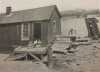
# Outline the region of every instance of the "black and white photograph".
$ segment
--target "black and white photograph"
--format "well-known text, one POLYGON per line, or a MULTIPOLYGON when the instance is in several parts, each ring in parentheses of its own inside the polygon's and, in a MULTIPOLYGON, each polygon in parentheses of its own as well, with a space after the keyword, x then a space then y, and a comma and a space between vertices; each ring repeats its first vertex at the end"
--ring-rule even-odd
POLYGON ((100 0, 0 0, 0 72, 100 72, 100 0))

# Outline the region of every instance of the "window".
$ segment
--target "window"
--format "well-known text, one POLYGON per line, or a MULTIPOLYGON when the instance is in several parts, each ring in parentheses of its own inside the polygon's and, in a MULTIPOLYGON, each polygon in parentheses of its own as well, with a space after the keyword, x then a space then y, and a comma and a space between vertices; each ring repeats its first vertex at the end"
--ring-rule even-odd
POLYGON ((30 24, 24 23, 26 24, 22 24, 21 29, 22 27, 21 32, 21 40, 29 40, 30 36, 30 24))

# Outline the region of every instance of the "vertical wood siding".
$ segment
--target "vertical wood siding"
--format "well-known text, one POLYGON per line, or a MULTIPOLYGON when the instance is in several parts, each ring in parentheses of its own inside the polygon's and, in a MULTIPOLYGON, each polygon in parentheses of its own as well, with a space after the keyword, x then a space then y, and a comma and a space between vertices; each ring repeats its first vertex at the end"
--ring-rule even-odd
POLYGON ((17 33, 17 24, 10 24, 8 25, 0 25, 0 50, 11 50, 13 45, 17 44, 19 41, 18 35, 19 36, 17 33))
POLYGON ((53 12, 52 16, 51 16, 50 22, 48 23, 48 41, 51 41, 55 37, 55 35, 60 35, 61 34, 61 22, 60 22, 60 18, 59 15, 55 9, 53 12), (54 24, 53 23, 55 21, 55 23, 56 24, 54 28, 54 24), (54 32, 53 30, 55 30, 54 32), (55 32, 55 33, 52 33, 55 32), (55 28, 55 29, 54 29, 55 28))
POLYGON ((42 22, 41 25, 41 39, 43 42, 47 42, 48 32, 48 22, 42 22))

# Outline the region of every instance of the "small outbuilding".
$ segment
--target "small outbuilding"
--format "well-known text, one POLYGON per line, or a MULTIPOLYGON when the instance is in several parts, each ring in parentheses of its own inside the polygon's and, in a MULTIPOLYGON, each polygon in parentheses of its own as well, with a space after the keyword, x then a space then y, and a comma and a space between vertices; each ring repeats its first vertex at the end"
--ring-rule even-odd
POLYGON ((6 9, 6 13, 0 14, 0 50, 8 50, 13 49, 12 46, 15 45, 27 45, 29 41, 40 40, 45 43, 47 43, 52 40, 55 36, 55 35, 59 35, 61 32, 61 27, 60 18, 61 18, 58 8, 54 5, 50 6, 42 7, 38 8, 25 10, 17 11, 10 11, 12 10, 11 7, 7 7, 6 9))

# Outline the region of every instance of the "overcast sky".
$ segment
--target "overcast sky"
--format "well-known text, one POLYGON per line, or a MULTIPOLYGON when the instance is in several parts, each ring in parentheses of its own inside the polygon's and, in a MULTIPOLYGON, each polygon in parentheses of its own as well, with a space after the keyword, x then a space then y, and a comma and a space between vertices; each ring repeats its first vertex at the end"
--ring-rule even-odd
POLYGON ((100 8, 99 6, 100 2, 99 4, 100 0, 0 0, 0 13, 5 11, 5 7, 8 6, 12 6, 13 11, 17 10, 21 10, 26 9, 35 8, 43 6, 52 5, 56 4, 58 7, 60 11, 68 10, 81 9, 96 9, 100 8))

